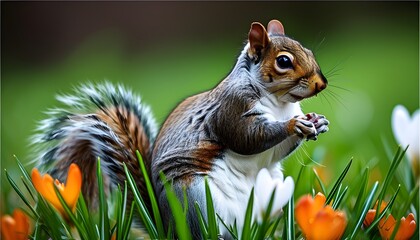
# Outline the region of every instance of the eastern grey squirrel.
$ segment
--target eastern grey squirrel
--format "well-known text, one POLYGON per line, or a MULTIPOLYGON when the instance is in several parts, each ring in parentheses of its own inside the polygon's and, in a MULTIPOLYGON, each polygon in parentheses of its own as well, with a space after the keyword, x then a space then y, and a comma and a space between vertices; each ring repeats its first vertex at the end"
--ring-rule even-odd
POLYGON ((216 211, 228 225, 244 217, 247 202, 257 174, 262 168, 266 168, 275 176, 280 170, 279 162, 296 149, 304 139, 316 140, 318 135, 327 131, 329 122, 324 116, 313 113, 303 114, 298 101, 314 96, 326 88, 327 82, 312 52, 284 34, 283 24, 276 20, 271 20, 266 28, 258 22, 252 23, 248 36, 248 41, 228 76, 213 89, 187 98, 172 111, 159 131, 148 106, 141 102, 140 98, 125 88, 107 83, 97 85, 85 84, 76 89, 75 95, 64 95, 56 97, 68 108, 51 110, 48 119, 42 120, 34 141, 40 148, 39 165, 50 171, 51 175, 63 181, 70 163, 76 163, 83 171, 83 184, 82 191, 89 204, 94 205, 97 193, 96 172, 96 159, 100 157, 107 189, 124 182, 125 176, 122 163, 126 164, 133 175, 144 199, 148 200, 146 188, 135 153, 138 149, 145 162, 155 190, 165 227, 169 224, 171 217, 164 188, 159 176, 161 170, 169 181, 173 181, 173 189, 181 200, 185 187, 189 205, 187 219, 194 238, 201 238, 194 202, 198 202, 205 216, 206 207, 204 179, 207 175, 216 211))

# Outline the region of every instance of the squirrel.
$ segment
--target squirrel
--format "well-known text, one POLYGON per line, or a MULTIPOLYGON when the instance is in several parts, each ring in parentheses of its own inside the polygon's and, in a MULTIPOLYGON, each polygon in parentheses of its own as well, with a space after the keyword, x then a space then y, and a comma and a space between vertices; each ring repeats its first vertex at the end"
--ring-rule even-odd
POLYGON ((205 177, 207 178, 212 194, 215 210, 227 224, 233 224, 244 216, 249 195, 254 185, 257 173, 263 168, 267 168, 274 177, 281 171, 280 161, 288 156, 305 140, 316 140, 319 134, 328 131, 329 121, 323 116, 315 113, 303 114, 299 101, 316 95, 326 88, 328 83, 311 51, 303 47, 300 43, 285 35, 282 23, 272 19, 265 28, 260 22, 251 23, 248 39, 231 72, 213 89, 187 98, 171 112, 159 130, 149 108, 140 98, 121 85, 114 86, 108 82, 97 85, 90 83, 77 87, 75 95, 61 95, 56 98, 68 107, 49 110, 49 117, 41 122, 33 141, 40 147, 39 166, 49 171, 52 176, 64 180, 69 164, 76 163, 83 172, 82 193, 89 204, 94 205, 97 193, 96 172, 96 159, 100 157, 106 189, 110 189, 118 184, 123 185, 126 178, 123 167, 124 162, 133 175, 143 197, 147 201, 147 192, 135 151, 139 151, 143 158, 155 192, 165 227, 168 228, 172 218, 164 187, 159 175, 161 171, 171 183, 179 199, 183 198, 185 189, 189 204, 187 215, 188 224, 194 238, 201 238, 199 225, 194 205, 197 201, 206 219, 205 177))

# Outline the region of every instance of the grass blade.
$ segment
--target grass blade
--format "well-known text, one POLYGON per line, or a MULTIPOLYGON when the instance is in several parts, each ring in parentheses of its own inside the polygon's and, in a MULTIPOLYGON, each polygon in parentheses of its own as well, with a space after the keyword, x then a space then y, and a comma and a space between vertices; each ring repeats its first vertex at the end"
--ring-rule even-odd
POLYGON ((123 200, 122 193, 120 185, 118 185, 117 191, 116 202, 117 200, 116 209, 116 234, 116 239, 121 239, 122 233, 124 231, 123 226, 124 217, 125 213, 125 207, 123 203, 123 200))
POLYGON ((360 231, 361 227, 362 224, 371 205, 378 187, 379 183, 376 181, 373 186, 363 206, 362 211, 355 226, 354 225, 353 232, 351 233, 350 240, 353 239, 354 239, 358 231, 360 231))
POLYGON ((129 184, 131 189, 134 196, 134 199, 138 208, 138 211, 143 224, 147 231, 151 239, 158 239, 158 234, 156 228, 152 219, 140 194, 134 179, 126 166, 123 162, 123 166, 127 177, 128 184, 129 184))
POLYGON ((295 234, 294 215, 294 197, 292 194, 292 196, 288 203, 287 214, 287 239, 290 240, 294 240, 295 238, 295 234))
POLYGON ((325 186, 322 182, 316 170, 317 169, 313 169, 314 174, 317 181, 321 188, 321 191, 324 193, 322 194, 327 194, 325 186))
POLYGON ((403 216, 405 212, 406 213, 410 206, 412 204, 415 197, 418 197, 419 187, 419 185, 415 185, 417 186, 410 192, 409 196, 405 202, 403 206, 400 210, 396 216, 403 216))
POLYGON ((254 197, 254 188, 252 188, 248 202, 248 203, 245 215, 243 228, 242 231, 241 238, 242 240, 246 240, 251 238, 251 225, 253 213, 254 197))
POLYGON ((33 201, 34 199, 35 201, 35 197, 34 194, 33 194, 31 189, 30 188, 29 184, 27 182, 24 178, 25 177, 21 177, 22 182, 30 195, 33 201))
POLYGON ((335 183, 331 191, 328 195, 326 199, 326 204, 329 204, 334 198, 337 192, 340 187, 341 184, 349 169, 352 163, 353 159, 351 159, 335 183))
POLYGON ((101 171, 101 162, 99 158, 97 160, 97 182, 98 186, 99 202, 99 208, 100 220, 99 224, 100 232, 100 239, 102 240, 106 240, 110 239, 110 227, 108 213, 108 206, 105 194, 103 183, 103 177, 101 171))
POLYGON ((353 209, 354 209, 354 213, 356 213, 360 212, 360 209, 362 205, 362 199, 364 198, 366 189, 368 183, 368 179, 369 169, 370 168, 366 167, 361 180, 361 187, 359 191, 358 196, 353 209))
MULTIPOLYGON (((280 223, 281 219, 281 217, 278 217, 271 226, 271 228, 270 226, 271 230, 267 237, 267 239, 274 239, 274 236, 276 232, 277 228, 280 223)), ((287 226, 287 224, 285 228, 286 230, 287 226)), ((285 239, 287 238, 282 238, 285 239)))
POLYGON ((133 216, 136 203, 134 200, 131 205, 130 212, 127 219, 126 220, 122 219, 124 220, 124 225, 122 233, 122 238, 119 239, 128 239, 129 234, 130 232, 133 216))
POLYGON ((14 155, 14 157, 21 172, 22 172, 23 176, 26 180, 30 182, 32 181, 28 171, 26 169, 22 164, 17 157, 17 156, 14 155))
POLYGON ((208 231, 208 226, 207 228, 206 223, 203 216, 199 205, 198 202, 195 202, 194 205, 196 211, 199 224, 203 239, 207 239, 209 238, 208 231))
POLYGON ((83 194, 80 194, 77 205, 79 206, 75 209, 78 211, 79 215, 78 215, 80 218, 82 222, 86 227, 84 228, 88 231, 88 235, 91 236, 96 236, 96 238, 99 238, 99 235, 96 235, 96 233, 94 230, 95 223, 93 220, 91 213, 90 213, 85 200, 83 196, 83 194))
POLYGON ((163 221, 162 221, 160 213, 159 208, 154 192, 151 182, 149 177, 142 157, 139 151, 137 150, 136 152, 138 160, 140 165, 141 171, 143 175, 150 200, 151 204, 157 231, 159 238, 163 238, 166 236, 163 225, 163 221))
POLYGON ((334 201, 332 206, 334 210, 336 210, 342 201, 344 197, 348 190, 348 186, 346 186, 343 191, 338 194, 337 195, 336 199, 334 201))
POLYGON ((238 239, 237 235, 235 233, 232 228, 232 227, 227 226, 227 225, 220 216, 220 214, 219 216, 216 212, 216 214, 219 220, 229 232, 231 235, 233 239, 238 239))
POLYGON ((80 235, 81 239, 91 239, 95 237, 96 236, 91 236, 89 237, 87 232, 84 226, 80 222, 77 218, 76 216, 69 207, 62 196, 56 185, 54 185, 54 190, 59 200, 67 215, 75 226, 78 231, 79 235, 80 235))
POLYGON ((21 191, 17 185, 14 181, 10 176, 6 169, 3 171, 5 171, 6 177, 9 182, 10 183, 12 187, 19 196, 32 212, 36 217, 37 218, 39 218, 39 214, 37 212, 32 206, 28 200, 25 196, 21 191))
POLYGON ((215 211, 214 208, 213 201, 210 188, 208 184, 208 180, 209 179, 205 178, 205 186, 206 200, 207 212, 207 216, 209 235, 210 239, 215 240, 219 239, 218 238, 218 228, 217 224, 215 211))
POLYGON ((274 201, 275 194, 277 189, 275 188, 274 188, 272 193, 266 210, 265 211, 263 218, 261 223, 257 229, 257 233, 256 237, 257 239, 261 239, 265 236, 267 231, 270 226, 270 218, 273 205, 274 201))
POLYGON ((178 238, 181 240, 187 240, 192 239, 192 237, 189 228, 187 224, 187 220, 183 210, 182 205, 170 185, 166 178, 162 172, 160 172, 160 177, 164 185, 169 205, 171 209, 173 217, 175 222, 175 226, 178 238))
POLYGON ((394 202, 398 194, 400 189, 400 185, 399 185, 396 191, 396 192, 389 202, 383 210, 378 216, 371 224, 365 232, 368 233, 373 229, 386 214, 389 208, 390 209, 391 209, 394 202))
POLYGON ((385 178, 385 180, 380 192, 377 200, 378 204, 376 211, 375 217, 376 219, 380 211, 380 206, 385 196, 385 194, 390 184, 394 174, 397 168, 404 156, 408 148, 408 146, 407 146, 404 151, 401 152, 401 148, 399 146, 390 167, 385 178))

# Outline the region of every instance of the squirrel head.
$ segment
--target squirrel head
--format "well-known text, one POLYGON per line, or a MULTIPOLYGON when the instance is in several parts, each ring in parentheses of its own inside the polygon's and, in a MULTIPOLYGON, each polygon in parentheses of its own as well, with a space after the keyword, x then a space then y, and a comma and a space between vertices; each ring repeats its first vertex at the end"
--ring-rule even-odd
POLYGON ((271 94, 275 94, 280 101, 295 102, 307 98, 312 97, 326 88, 328 82, 324 75, 323 75, 312 51, 303 47, 300 43, 286 36, 284 30, 282 23, 277 20, 271 20, 268 25, 266 30, 262 24, 257 22, 252 23, 248 36, 249 44, 248 55, 252 60, 254 64, 258 65, 261 82, 271 94))

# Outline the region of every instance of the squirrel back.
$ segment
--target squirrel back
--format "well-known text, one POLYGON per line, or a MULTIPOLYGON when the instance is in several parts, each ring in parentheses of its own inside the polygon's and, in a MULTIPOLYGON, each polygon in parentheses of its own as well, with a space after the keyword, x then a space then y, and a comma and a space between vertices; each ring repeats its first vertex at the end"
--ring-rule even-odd
MULTIPOLYGON (((47 112, 49 118, 42 120, 37 129, 37 133, 31 141, 38 147, 39 155, 37 160, 39 167, 48 171, 53 177, 63 181, 68 168, 71 163, 76 163, 82 170, 83 178, 82 193, 91 207, 95 207, 97 198, 96 161, 99 156, 104 174, 105 189, 109 192, 112 186, 123 185, 126 178, 122 163, 126 164, 133 176, 141 193, 146 195, 144 180, 139 171, 140 167, 135 153, 138 149, 146 163, 146 168, 150 170, 151 149, 156 137, 158 128, 148 105, 142 103, 141 98, 121 85, 115 86, 108 82, 95 85, 91 83, 81 85, 75 89, 74 95, 58 95, 57 98, 65 107, 52 109, 47 112)), ((146 204, 149 205, 148 198, 145 198, 146 204)))

